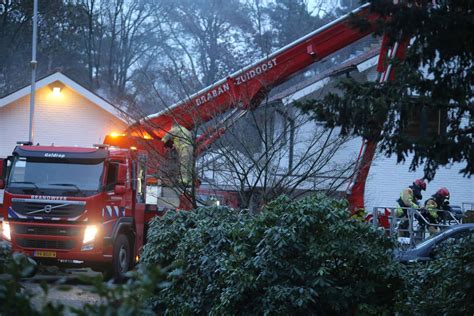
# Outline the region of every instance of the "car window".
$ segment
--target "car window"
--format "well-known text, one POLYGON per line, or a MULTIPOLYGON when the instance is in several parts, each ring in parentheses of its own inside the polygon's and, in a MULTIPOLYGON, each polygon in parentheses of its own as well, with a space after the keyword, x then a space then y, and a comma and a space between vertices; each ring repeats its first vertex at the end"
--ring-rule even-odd
POLYGON ((457 244, 462 240, 468 238, 472 241, 474 241, 474 229, 469 229, 471 230, 459 230, 459 231, 452 234, 436 243, 432 250, 430 252, 430 257, 434 257, 438 256, 441 251, 447 247, 451 247, 457 244))
POLYGON ((414 249, 420 249, 433 242, 438 245, 439 244, 443 243, 444 240, 447 243, 451 242, 456 239, 462 238, 462 236, 470 236, 474 239, 474 228, 470 228, 469 230, 464 230, 458 229, 457 232, 452 233, 452 229, 450 229, 443 231, 439 232, 436 234, 431 236, 422 242, 416 245, 414 249), (450 236, 446 238, 446 235, 450 236))
POLYGON ((422 242, 416 245, 415 249, 418 249, 422 248, 433 241, 435 239, 443 239, 442 235, 443 236, 445 235, 449 232, 447 231, 441 231, 443 232, 439 232, 434 235, 433 235, 426 239, 422 242))
POLYGON ((458 243, 461 239, 468 238, 473 238, 474 232, 474 230, 464 230, 457 233, 453 234, 446 238, 445 238, 438 243, 438 245, 442 246, 447 245, 458 243))

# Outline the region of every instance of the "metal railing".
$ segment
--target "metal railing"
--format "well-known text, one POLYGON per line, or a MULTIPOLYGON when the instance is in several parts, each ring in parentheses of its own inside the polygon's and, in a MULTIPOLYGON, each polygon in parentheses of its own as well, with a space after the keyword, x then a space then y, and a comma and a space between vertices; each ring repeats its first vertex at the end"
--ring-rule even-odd
POLYGON ((466 213, 468 211, 474 211, 474 202, 462 202, 462 206, 461 206, 463 213, 466 213))
POLYGON ((372 223, 377 227, 384 229, 387 235, 396 236, 399 242, 409 247, 413 247, 433 234, 443 230, 452 225, 460 224, 462 220, 458 220, 451 212, 442 210, 437 210, 438 218, 436 223, 432 223, 427 216, 427 212, 422 209, 409 208, 379 207, 374 207, 372 214, 372 223), (397 209, 406 210, 406 216, 397 217, 397 209))

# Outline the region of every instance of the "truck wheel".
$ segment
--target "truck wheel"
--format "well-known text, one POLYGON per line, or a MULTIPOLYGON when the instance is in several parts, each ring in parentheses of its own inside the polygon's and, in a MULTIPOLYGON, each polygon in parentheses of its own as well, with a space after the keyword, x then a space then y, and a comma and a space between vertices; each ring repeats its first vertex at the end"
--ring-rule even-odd
POLYGON ((112 262, 113 276, 116 280, 120 281, 125 278, 125 273, 130 269, 131 265, 131 249, 129 240, 126 235, 120 234, 115 241, 113 249, 113 257, 112 262))

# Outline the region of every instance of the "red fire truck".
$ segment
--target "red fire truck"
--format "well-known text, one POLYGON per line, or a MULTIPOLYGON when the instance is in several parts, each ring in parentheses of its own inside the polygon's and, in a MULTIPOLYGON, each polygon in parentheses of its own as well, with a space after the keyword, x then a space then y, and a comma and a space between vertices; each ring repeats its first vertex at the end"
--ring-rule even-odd
MULTIPOLYGON (((166 152, 161 140, 175 122, 188 129, 192 129, 221 115, 229 113, 218 127, 209 131, 200 137, 198 150, 202 151, 214 141, 237 119, 260 104, 265 94, 274 86, 287 80, 296 73, 336 51, 370 34, 373 30, 361 32, 348 24, 349 14, 297 40, 264 59, 237 72, 160 113, 151 116, 130 127, 124 136, 106 138, 107 145, 96 145, 90 148, 20 145, 15 148, 11 157, 5 160, 0 171, 0 189, 4 189, 3 209, 0 214, 3 239, 10 243, 13 250, 23 252, 40 261, 81 262, 89 266, 108 269, 116 277, 121 277, 136 261, 144 243, 146 222, 157 214, 156 207, 145 203, 147 166, 147 153, 132 140, 136 137, 146 138, 155 151, 166 152)), ((365 181, 375 149, 375 144, 367 143, 362 152, 358 172, 349 197, 353 207, 362 207, 365 181)), ((388 48, 383 44, 379 61, 379 69, 387 78, 389 69, 383 64, 388 48)), ((352 13, 373 21, 375 17, 365 5, 352 13)), ((400 55, 403 50, 391 49, 391 57, 400 55)))
POLYGON ((83 261, 102 269, 101 264, 111 263, 116 276, 130 268, 143 242, 143 230, 145 218, 145 191, 146 153, 134 150, 114 148, 100 145, 94 148, 32 146, 27 144, 16 147, 10 161, 8 181, 4 195, 4 209, 2 227, 3 238, 12 243, 13 250, 20 251, 40 260, 47 261, 60 259, 64 262, 83 261))

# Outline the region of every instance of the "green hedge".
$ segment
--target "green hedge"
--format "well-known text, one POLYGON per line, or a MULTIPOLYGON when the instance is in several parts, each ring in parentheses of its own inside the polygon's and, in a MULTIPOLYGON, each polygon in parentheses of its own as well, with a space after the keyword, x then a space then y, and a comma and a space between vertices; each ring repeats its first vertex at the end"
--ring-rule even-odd
POLYGON ((261 214, 253 215, 245 211, 239 212, 225 208, 203 208, 190 212, 169 213, 163 218, 155 219, 151 224, 142 258, 145 263, 172 267, 180 275, 169 277, 170 286, 154 294, 155 307, 157 311, 174 314, 316 314, 351 314, 358 313, 371 314, 392 313, 395 303, 395 292, 402 284, 399 265, 392 260, 393 242, 370 226, 356 221, 349 220, 346 202, 319 195, 296 202, 283 197, 269 204, 261 214))

